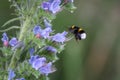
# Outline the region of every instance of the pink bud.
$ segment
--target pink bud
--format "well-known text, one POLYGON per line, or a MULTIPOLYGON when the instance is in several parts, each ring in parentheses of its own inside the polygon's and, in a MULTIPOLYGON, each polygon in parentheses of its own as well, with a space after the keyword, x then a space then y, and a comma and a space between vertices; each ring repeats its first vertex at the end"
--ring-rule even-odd
POLYGON ((40 34, 35 34, 37 35, 34 37, 39 38, 41 37, 40 34))
POLYGON ((7 47, 8 45, 8 41, 4 41, 3 45, 7 47))

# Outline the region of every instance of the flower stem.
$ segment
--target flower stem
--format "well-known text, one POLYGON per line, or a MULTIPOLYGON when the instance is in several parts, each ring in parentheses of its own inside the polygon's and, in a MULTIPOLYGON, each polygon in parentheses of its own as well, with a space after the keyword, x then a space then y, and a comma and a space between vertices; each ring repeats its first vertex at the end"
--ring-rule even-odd
POLYGON ((13 69, 14 68, 16 64, 15 64, 17 59, 16 58, 15 56, 17 55, 17 52, 15 51, 10 62, 10 64, 8 68, 9 69, 13 69))
POLYGON ((23 40, 25 36, 26 33, 27 35, 27 32, 30 26, 29 26, 31 21, 30 17, 27 17, 25 22, 24 22, 20 32, 19 39, 19 41, 23 41, 23 40))
MULTIPOLYGON (((23 26, 21 28, 19 38, 18 40, 21 41, 25 40, 24 39, 25 34, 27 34, 27 32, 30 26, 29 26, 31 21, 30 17, 27 17, 23 24, 23 26)), ((16 58, 19 57, 20 53, 19 50, 15 50, 17 51, 14 51, 12 58, 10 62, 10 64, 8 68, 9 69, 14 69, 16 65, 18 59, 16 58)))

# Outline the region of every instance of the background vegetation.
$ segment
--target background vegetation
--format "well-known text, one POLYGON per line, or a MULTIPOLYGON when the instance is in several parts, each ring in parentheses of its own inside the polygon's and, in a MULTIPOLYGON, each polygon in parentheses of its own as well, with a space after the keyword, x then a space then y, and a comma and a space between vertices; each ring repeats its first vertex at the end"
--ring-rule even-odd
MULTIPOLYGON (((58 70, 54 73, 49 76, 51 76, 51 80, 120 80, 120 30, 120 4, 119 6, 120 1, 118 0, 75 0, 75 4, 77 8, 74 13, 70 13, 66 10, 65 10, 57 15, 57 19, 53 20, 53 25, 56 32, 62 32, 63 30, 67 30, 70 26, 74 24, 80 26, 82 26, 85 30, 87 34, 87 36, 86 40, 78 41, 77 43, 75 39, 73 39, 68 43, 64 52, 59 55, 60 56, 60 60, 56 62, 56 66, 58 70)), ((10 3, 6 0, 0 0, 0 26, 1 26, 8 20, 14 17, 16 17, 11 13, 14 13, 14 8, 10 8, 10 3)), ((8 35, 16 35, 17 30, 11 30, 7 32, 10 34, 8 35)), ((4 28, 0 28, 0 30, 5 29, 5 27, 4 28)), ((0 46, 2 46, 2 44, 0 41, 0 46)), ((10 24, 18 24, 16 23, 18 22, 10 24)), ((11 25, 7 25, 9 26, 5 26, 8 27, 11 25)), ((0 35, 2 34, 1 32, 0 35)))

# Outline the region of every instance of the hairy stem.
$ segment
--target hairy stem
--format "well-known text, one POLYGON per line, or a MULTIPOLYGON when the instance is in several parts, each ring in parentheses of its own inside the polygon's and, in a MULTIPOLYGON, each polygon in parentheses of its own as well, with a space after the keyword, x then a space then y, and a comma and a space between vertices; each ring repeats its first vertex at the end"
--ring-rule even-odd
POLYGON ((26 20, 23 25, 21 29, 19 37, 19 41, 22 41, 24 38, 25 34, 27 34, 27 32, 30 26, 29 27, 31 20, 28 16, 28 18, 26 18, 26 20))
MULTIPOLYGON (((21 28, 19 38, 18 40, 21 41, 25 40, 24 39, 25 34, 27 34, 27 32, 30 26, 29 26, 31 21, 30 17, 27 17, 24 23, 23 22, 23 26, 21 28)), ((16 55, 17 57, 18 55, 19 57, 20 53, 17 49, 13 54, 12 58, 10 62, 9 69, 14 69, 16 65, 17 61, 16 55)))

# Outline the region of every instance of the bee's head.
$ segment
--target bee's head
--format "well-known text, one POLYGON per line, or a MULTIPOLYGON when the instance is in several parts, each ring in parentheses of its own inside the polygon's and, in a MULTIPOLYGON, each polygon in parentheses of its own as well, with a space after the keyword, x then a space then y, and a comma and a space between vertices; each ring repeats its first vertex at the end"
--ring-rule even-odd
POLYGON ((75 33, 73 32, 78 29, 78 27, 74 25, 70 27, 69 30, 71 33, 75 33))

